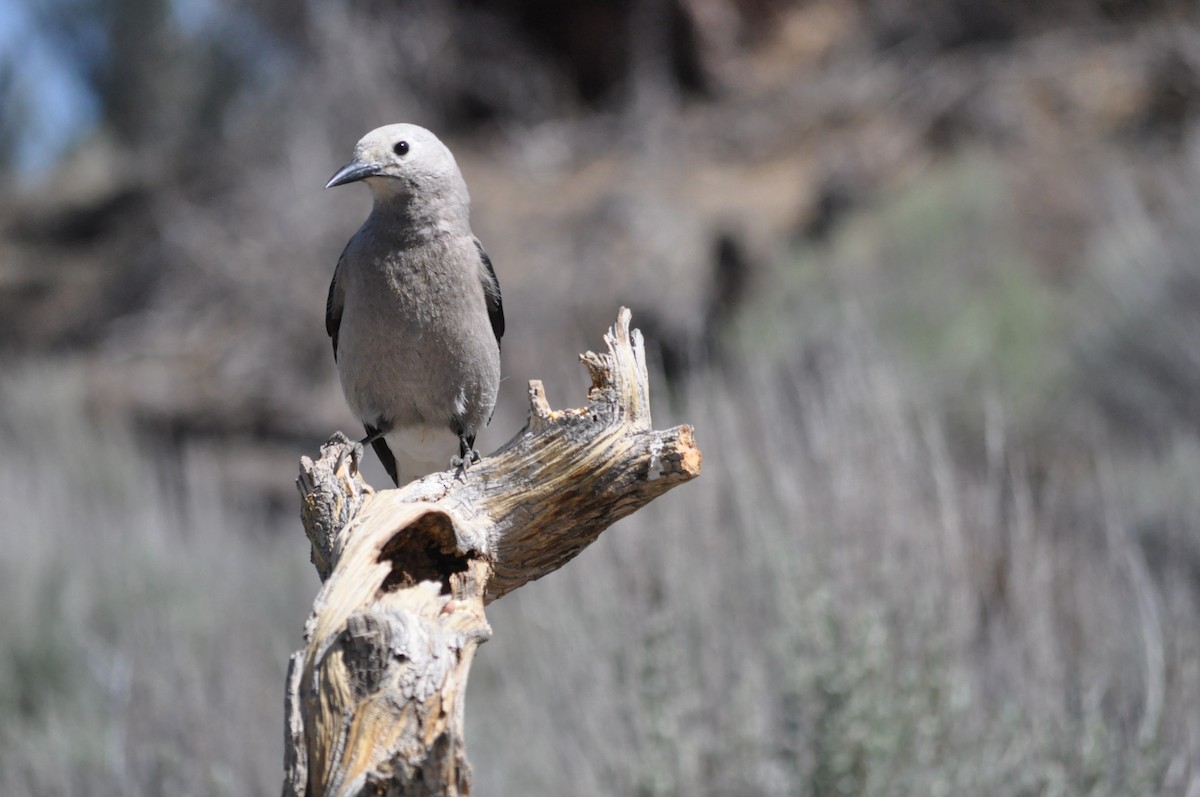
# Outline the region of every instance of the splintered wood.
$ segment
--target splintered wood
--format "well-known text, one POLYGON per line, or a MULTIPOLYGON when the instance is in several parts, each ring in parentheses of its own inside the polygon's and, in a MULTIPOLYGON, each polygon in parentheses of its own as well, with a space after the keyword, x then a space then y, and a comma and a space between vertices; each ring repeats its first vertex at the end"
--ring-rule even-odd
POLYGON ((592 379, 587 408, 551 411, 540 382, 529 383, 530 413, 526 427, 500 449, 460 474, 437 473, 398 489, 376 493, 360 479, 354 444, 338 436, 323 447, 319 460, 301 460, 302 517, 322 586, 305 629, 306 648, 293 654, 288 672, 285 795, 469 795, 471 778, 463 740, 463 703, 470 666, 477 645, 491 636, 484 605, 563 566, 615 522, 675 486, 698 476, 702 460, 690 425, 659 432, 651 428, 648 381, 641 333, 629 328, 630 312, 623 308, 605 337, 608 353, 582 355, 592 379))

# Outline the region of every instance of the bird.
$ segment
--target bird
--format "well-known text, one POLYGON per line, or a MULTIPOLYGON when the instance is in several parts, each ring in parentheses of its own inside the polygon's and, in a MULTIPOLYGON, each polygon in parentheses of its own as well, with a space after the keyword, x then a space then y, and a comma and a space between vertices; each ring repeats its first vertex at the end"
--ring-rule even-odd
POLYGON ((367 433, 360 445, 371 445, 396 486, 448 467, 465 469, 480 458, 473 446, 478 432, 491 421, 500 381, 500 342, 505 330, 501 291, 492 262, 470 225, 468 188, 452 153, 431 131, 413 124, 390 124, 367 133, 355 146, 353 158, 332 176, 325 188, 363 181, 373 193, 373 210, 349 241, 337 262, 326 303, 326 324, 343 393, 367 433))

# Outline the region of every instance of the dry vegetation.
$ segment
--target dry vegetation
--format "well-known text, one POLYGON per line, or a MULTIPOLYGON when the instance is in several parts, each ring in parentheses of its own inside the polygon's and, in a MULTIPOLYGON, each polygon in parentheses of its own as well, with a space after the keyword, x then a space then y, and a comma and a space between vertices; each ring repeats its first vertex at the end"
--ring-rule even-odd
MULTIPOLYGON (((510 317, 501 408, 480 449, 505 441, 521 423, 525 379, 544 378, 554 406, 577 404, 584 392, 574 354, 590 348, 622 302, 660 351, 652 386, 658 423, 692 422, 705 452, 705 476, 627 520, 563 571, 490 607, 495 634, 475 663, 467 712, 468 746, 481 795, 1200 794, 1200 218, 1200 27, 1186 2, 639 2, 595 17, 536 2, 476 3, 210 4, 203 22, 174 27, 165 2, 52 2, 74 14, 43 19, 73 53, 88 37, 70 23, 108 7, 99 29, 123 32, 116 65, 92 70, 102 118, 33 190, 11 181, 0 199, 0 498, 0 794, 245 794, 277 791, 281 771, 283 671, 317 584, 295 516, 294 461, 351 419, 338 394, 320 315, 331 266, 367 199, 317 190, 365 129, 404 117, 445 132, 473 189, 477 230, 496 260, 510 317)), ((21 81, 0 68, 0 104, 19 109, 21 81)), ((0 113, 0 150, 18 125, 0 113)))

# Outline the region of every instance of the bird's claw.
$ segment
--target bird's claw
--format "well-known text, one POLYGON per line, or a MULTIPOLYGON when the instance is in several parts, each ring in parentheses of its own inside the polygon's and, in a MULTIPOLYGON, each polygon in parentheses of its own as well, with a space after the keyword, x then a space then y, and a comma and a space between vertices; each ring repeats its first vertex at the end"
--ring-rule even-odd
POLYGON ((469 449, 461 455, 453 456, 450 461, 451 469, 456 470, 458 475, 462 475, 471 465, 480 460, 480 455, 478 451, 474 449, 469 449))
POLYGON ((364 448, 362 443, 352 439, 342 432, 337 430, 330 438, 326 445, 338 445, 341 449, 334 467, 334 473, 339 472, 347 456, 351 459, 351 472, 357 472, 364 455, 364 448))

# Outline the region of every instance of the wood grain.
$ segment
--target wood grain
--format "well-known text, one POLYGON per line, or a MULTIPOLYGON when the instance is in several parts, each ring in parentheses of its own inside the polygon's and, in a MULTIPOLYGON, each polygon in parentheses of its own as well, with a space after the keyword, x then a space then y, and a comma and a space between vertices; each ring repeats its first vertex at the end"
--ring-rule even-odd
POLYGON ((463 703, 470 665, 477 646, 491 636, 484 605, 563 566, 594 541, 605 528, 700 472, 701 456, 690 425, 657 432, 652 429, 644 348, 640 332, 630 329, 630 312, 623 308, 605 338, 607 354, 588 353, 580 357, 593 379, 586 408, 552 411, 539 381, 529 382, 529 423, 509 442, 462 473, 436 473, 398 489, 375 492, 359 476, 355 446, 340 435, 324 446, 318 460, 301 459, 302 518, 322 585, 306 627, 305 648, 292 656, 288 680, 284 795, 468 795, 471 781, 463 740, 463 703))

